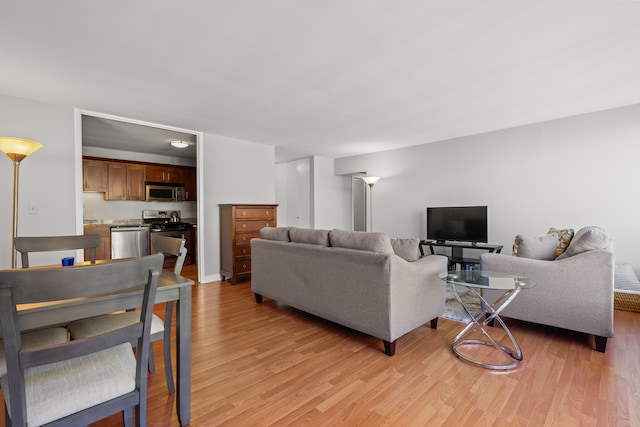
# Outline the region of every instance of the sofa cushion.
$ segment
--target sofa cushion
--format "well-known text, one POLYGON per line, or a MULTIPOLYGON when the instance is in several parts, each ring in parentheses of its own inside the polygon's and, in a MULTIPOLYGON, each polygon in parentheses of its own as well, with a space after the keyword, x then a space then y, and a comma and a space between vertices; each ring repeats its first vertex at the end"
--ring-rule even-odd
POLYGON ((419 257, 419 239, 415 238, 394 238, 389 240, 395 254, 399 256, 405 260, 411 262, 417 260, 419 257))
POLYGON ((333 229, 329 233, 329 239, 332 247, 337 247, 369 251, 383 254, 394 255, 394 250, 391 244, 389 236, 384 233, 376 232, 346 231, 348 230, 333 229))
POLYGON ((306 229, 294 227, 291 227, 289 231, 289 237, 291 242, 298 243, 303 243, 314 244, 324 246, 329 246, 329 231, 321 229, 306 229))
POLYGON ((581 229, 576 233, 571 242, 563 254, 558 257, 558 259, 564 259, 587 251, 601 249, 608 249, 610 242, 609 236, 602 228, 594 226, 588 226, 581 229))
POLYGON ((288 242, 290 241, 289 234, 290 227, 265 227, 260 230, 260 237, 266 240, 271 240, 288 242))
POLYGON ((554 260, 558 243, 558 239, 557 235, 553 234, 540 237, 526 237, 520 234, 516 236, 515 241, 514 248, 516 248, 514 255, 524 258, 529 258, 541 260, 554 260))
POLYGON ((640 281, 633 271, 632 265, 628 263, 624 263, 615 265, 614 274, 614 290, 619 290, 636 292, 640 292, 640 281))
POLYGON ((558 235, 558 244, 556 252, 556 258, 560 256, 566 249, 570 243, 575 233, 573 229, 558 229, 551 227, 548 232, 549 235, 554 234, 558 235))

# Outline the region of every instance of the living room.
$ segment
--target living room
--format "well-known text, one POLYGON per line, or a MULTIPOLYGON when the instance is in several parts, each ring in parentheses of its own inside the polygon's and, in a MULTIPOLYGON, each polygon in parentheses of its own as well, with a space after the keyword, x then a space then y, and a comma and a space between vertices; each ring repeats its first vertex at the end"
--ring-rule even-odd
MULTIPOLYGON (((447 88, 457 96, 414 115, 415 129, 402 135, 406 145, 397 148, 387 144, 396 128, 384 134, 378 124, 392 122, 397 118, 382 114, 371 119, 369 131, 353 135, 349 123, 341 123, 330 111, 336 105, 321 102, 332 93, 319 94, 305 115, 290 107, 288 116, 273 116, 262 91, 244 112, 216 123, 216 116, 241 107, 237 104, 216 105, 201 123, 196 120, 205 107, 183 113, 174 104, 203 102, 202 98, 216 98, 209 92, 191 96, 186 103, 179 95, 183 82, 175 80, 175 103, 163 103, 136 86, 145 95, 118 101, 120 90, 128 92, 127 86, 91 67, 86 74, 64 74, 60 64, 74 62, 59 45, 54 56, 28 43, 7 51, 7 77, 0 80, 0 134, 41 141, 44 147, 20 165, 19 231, 37 236, 82 233, 81 146, 79 127, 82 112, 94 111, 123 118, 192 130, 198 133, 198 155, 199 281, 205 285, 220 279, 219 203, 278 203, 280 225, 294 225, 298 191, 309 192, 307 225, 316 228, 351 228, 351 175, 365 173, 382 177, 373 189, 373 229, 397 237, 426 237, 425 208, 431 206, 488 205, 489 242, 504 245, 507 253, 516 235, 542 236, 550 229, 596 225, 605 229, 615 241, 616 263, 629 263, 640 275, 640 255, 634 245, 640 238, 634 215, 640 207, 634 185, 640 181, 636 155, 640 132, 640 91, 637 76, 640 33, 629 22, 640 16, 637 2, 610 2, 618 29, 609 22, 611 38, 602 40, 602 46, 592 46, 604 56, 591 58, 588 43, 573 51, 563 44, 562 56, 580 55, 571 68, 558 70, 540 60, 532 65, 530 74, 522 75, 521 84, 501 91, 500 68, 510 64, 496 63, 489 89, 497 90, 495 97, 481 97, 479 91, 458 92, 456 83, 447 88), (311 153, 298 133, 297 119, 320 116, 308 141, 318 144, 311 153), (279 141, 299 140, 302 156, 283 156, 279 141), (115 95, 100 97, 84 85, 88 74, 94 86, 109 86, 115 95), (552 94, 548 80, 536 80, 534 75, 541 70, 559 79, 552 94), (448 123, 441 134, 421 133, 440 122, 448 123), (290 179, 300 161, 311 169, 300 172, 301 180, 290 179), (345 132, 342 138, 330 132, 331 142, 320 137, 332 127, 345 132), (509 121, 496 120, 500 113, 513 119, 512 110, 526 119, 509 121), (610 64, 601 74, 589 74, 592 66, 610 64), (338 155, 328 155, 329 143, 342 146, 338 155), (346 149, 349 141, 359 142, 358 151, 346 149), (475 107, 458 114, 450 113, 468 105, 475 107), (242 133, 245 124, 263 124, 242 133), (543 99, 530 96, 538 91, 548 95, 543 99), (543 106, 531 114, 536 100, 543 106), (37 206, 37 213, 28 213, 28 206, 37 206), (500 103, 509 93, 510 102, 500 103), (493 100, 500 108, 491 109, 493 100), (86 99, 76 92, 87 92, 86 99), (563 83, 571 88, 561 91, 563 83)), ((4 20, 15 14, 19 19, 1 29, 3 44, 9 44, 17 24, 27 25, 31 13, 42 26, 51 14, 16 5, 2 5, 11 11, 4 20)), ((0 162, 1 217, 10 219, 12 167, 7 160, 0 162)), ((370 98, 369 87, 356 91, 364 100, 361 111, 375 99, 377 108, 387 102, 401 112, 403 104, 389 94, 403 93, 395 82, 380 98, 370 98)), ((0 230, 0 268, 9 268, 11 231, 8 220, 0 230)), ((217 22, 221 32, 234 32, 231 24, 248 12, 237 11, 224 22, 217 22)), ((582 17, 589 17, 593 31, 600 27, 599 5, 582 17)), ((363 47, 358 57, 371 53, 362 68, 375 71, 376 55, 363 47)), ((466 51, 474 60, 483 53, 477 43, 466 51)), ((555 17, 553 34, 560 38, 563 19, 555 17)), ((247 91, 233 94, 243 100, 251 88, 266 90, 263 86, 247 85, 247 91)), ((542 6, 530 19, 546 22, 542 6)), ((282 12, 290 25, 295 24, 295 7, 290 13, 282 12)), ((149 47, 156 54, 173 44, 149 47)), ((580 22, 564 8, 562 18, 580 22)), ((356 117, 343 112, 345 122, 358 122, 356 117)), ((448 55, 439 61, 427 61, 431 67, 441 66, 448 55)), ((231 87, 247 84, 244 74, 231 87)), ((456 20, 451 29, 472 24, 456 20)), ((282 103, 294 94, 288 91, 281 93, 282 103)), ((258 57, 260 66, 270 64, 269 58, 258 57)), ((147 48, 142 42, 132 50, 137 53, 147 48)), ((119 64, 133 59, 129 50, 119 64)), ((58 28, 62 40, 74 40, 58 28)), ((251 15, 250 24, 257 25, 261 20, 251 15)), ((419 95, 426 100, 432 94, 425 90, 419 95)), ((379 30, 367 27, 363 30, 377 35, 379 30)), ((109 43, 127 44, 118 37, 109 43)), ((305 68, 292 58, 293 66, 305 68)), ((68 26, 76 21, 66 16, 68 26)), ((141 17, 145 10, 134 9, 141 17)), ((503 18, 513 10, 502 11, 503 18)), ((293 29, 301 32, 300 22, 293 29)), ((250 72, 242 67, 235 71, 250 72)))

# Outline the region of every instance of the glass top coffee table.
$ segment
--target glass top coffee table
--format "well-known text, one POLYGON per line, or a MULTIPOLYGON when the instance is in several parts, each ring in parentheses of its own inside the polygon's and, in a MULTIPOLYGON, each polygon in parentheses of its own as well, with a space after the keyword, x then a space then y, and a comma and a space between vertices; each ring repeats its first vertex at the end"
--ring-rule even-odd
POLYGON ((475 270, 450 271, 441 277, 451 286, 455 296, 471 319, 464 328, 452 341, 452 349, 458 357, 468 362, 490 369, 505 370, 515 368, 522 359, 522 352, 519 345, 511 332, 499 315, 502 310, 514 299, 521 290, 533 287, 535 283, 529 279, 501 273, 483 271, 475 270), (458 291, 458 287, 467 288, 471 293, 479 298, 482 304, 482 310, 480 314, 473 314, 462 299, 458 291), (498 322, 511 342, 511 347, 503 344, 494 338, 497 334, 493 331, 493 336, 489 333, 490 327, 496 321, 498 322), (494 302, 488 301, 482 296, 482 289, 493 290, 504 291, 494 302), (488 346, 498 351, 502 356, 503 362, 496 361, 495 355, 482 351, 477 351, 484 346, 488 346), (478 334, 480 338, 472 338, 473 334, 478 334))

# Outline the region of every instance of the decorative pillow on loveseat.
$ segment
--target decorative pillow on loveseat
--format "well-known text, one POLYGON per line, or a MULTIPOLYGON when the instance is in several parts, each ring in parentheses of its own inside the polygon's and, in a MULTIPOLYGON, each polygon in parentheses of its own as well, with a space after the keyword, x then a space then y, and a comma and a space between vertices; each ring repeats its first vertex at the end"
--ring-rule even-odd
POLYGON ((536 259, 541 260, 554 260, 558 243, 558 239, 557 235, 553 234, 540 237, 526 237, 520 234, 516 236, 514 246, 514 255, 519 257, 536 259))
POLYGON ((348 231, 346 230, 334 229, 329 232, 329 238, 331 246, 352 249, 364 250, 379 253, 393 255, 394 251, 389 238, 385 233, 373 232, 348 231))
POLYGON ((411 262, 417 260, 419 257, 419 239, 415 238, 393 238, 389 240, 395 254, 399 256, 405 260, 411 262))
POLYGON ((557 235, 558 239, 558 244, 556 252, 556 258, 560 256, 566 249, 570 243, 575 233, 573 229, 558 229, 551 227, 547 234, 549 235, 553 234, 557 235))
POLYGON ((569 245, 562 255, 561 255, 556 259, 564 259, 587 251, 599 249, 607 249, 610 243, 610 239, 606 232, 602 228, 595 226, 587 226, 589 227, 584 227, 578 231, 572 239, 569 245))

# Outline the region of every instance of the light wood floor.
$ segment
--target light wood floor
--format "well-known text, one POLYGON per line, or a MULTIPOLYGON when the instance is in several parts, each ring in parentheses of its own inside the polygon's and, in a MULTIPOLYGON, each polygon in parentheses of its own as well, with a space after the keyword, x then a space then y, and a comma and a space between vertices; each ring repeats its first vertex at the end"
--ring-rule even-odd
MULTIPOLYGON (((592 351, 592 340, 584 335, 516 322, 508 323, 522 347, 525 359, 516 370, 508 373, 497 373, 473 366, 457 359, 450 349, 450 343, 463 324, 441 319, 436 331, 425 325, 399 339, 395 357, 386 357, 380 340, 330 323, 279 304, 267 298, 261 306, 256 304, 248 282, 233 285, 228 282, 214 282, 193 286, 193 333, 192 426, 269 426, 381 426, 640 426, 640 313, 615 311, 615 338, 609 340, 606 354, 592 351)), ((159 341, 155 348, 158 372, 150 376, 149 405, 149 426, 178 426, 173 397, 167 395, 162 369, 162 350, 159 341)), ((121 417, 115 416, 94 425, 102 427, 121 425, 121 417)), ((185 266, 184 275, 196 273, 185 266)))

